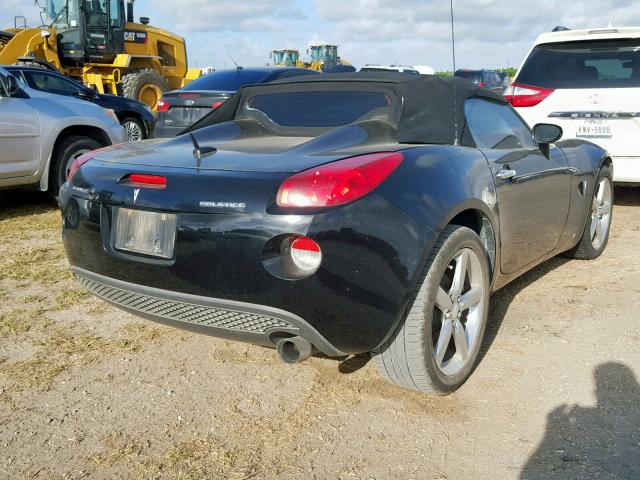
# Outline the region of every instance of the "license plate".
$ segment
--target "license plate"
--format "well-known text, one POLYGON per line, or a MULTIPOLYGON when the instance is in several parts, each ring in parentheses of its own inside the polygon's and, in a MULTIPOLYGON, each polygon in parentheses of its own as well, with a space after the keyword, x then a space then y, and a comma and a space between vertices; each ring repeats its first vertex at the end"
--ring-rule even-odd
POLYGON ((597 119, 592 120, 585 120, 580 124, 578 125, 576 137, 589 138, 612 138, 612 131, 611 124, 607 120, 597 119))
POLYGON ((153 212, 123 208, 115 208, 115 226, 114 249, 138 253, 168 259, 172 258, 174 253, 177 221, 177 215, 159 212, 153 212))

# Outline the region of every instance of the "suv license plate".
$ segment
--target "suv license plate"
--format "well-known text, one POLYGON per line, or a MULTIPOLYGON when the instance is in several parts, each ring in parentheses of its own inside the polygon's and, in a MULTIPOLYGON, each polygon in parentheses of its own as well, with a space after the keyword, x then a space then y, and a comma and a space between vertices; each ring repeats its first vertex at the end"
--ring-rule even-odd
POLYGON ((612 138, 612 131, 611 124, 607 120, 597 119, 592 120, 585 120, 577 127, 576 137, 581 138, 612 138))
POLYGON ((114 248, 118 250, 133 252, 168 259, 173 257, 175 244, 177 220, 177 215, 159 212, 153 212, 123 208, 115 208, 115 225, 114 248))

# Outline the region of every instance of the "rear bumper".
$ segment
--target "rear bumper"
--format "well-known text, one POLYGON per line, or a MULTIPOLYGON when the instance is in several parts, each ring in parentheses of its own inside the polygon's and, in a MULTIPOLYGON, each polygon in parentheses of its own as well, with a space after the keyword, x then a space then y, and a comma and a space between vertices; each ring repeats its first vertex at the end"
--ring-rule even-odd
POLYGON ((130 313, 162 323, 236 341, 274 347, 278 339, 290 336, 301 336, 323 353, 329 356, 341 356, 345 354, 333 346, 308 323, 297 315, 277 308, 248 303, 187 294, 139 285, 107 277, 78 268, 71 268, 81 285, 98 297, 130 313))
POLYGON ((640 156, 634 157, 613 157, 614 174, 613 181, 619 183, 627 183, 640 184, 640 156))
POLYGON ((154 138, 173 138, 177 136, 183 132, 187 127, 181 126, 177 127, 173 126, 167 126, 158 121, 155 127, 155 133, 154 138))

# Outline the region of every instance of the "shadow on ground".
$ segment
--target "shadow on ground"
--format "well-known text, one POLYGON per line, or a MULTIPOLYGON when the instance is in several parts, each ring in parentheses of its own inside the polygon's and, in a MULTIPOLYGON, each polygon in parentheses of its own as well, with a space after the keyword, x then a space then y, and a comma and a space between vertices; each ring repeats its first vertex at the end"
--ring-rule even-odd
POLYGON ((34 214, 45 213, 50 210, 57 207, 57 201, 49 194, 35 190, 19 189, 9 190, 0 191, 0 221, 7 219, 33 215, 34 214))
POLYGON ((524 289, 549 273, 567 263, 570 259, 558 256, 548 260, 514 280, 503 288, 492 295, 490 299, 489 318, 484 340, 478 364, 480 363, 498 335, 499 330, 511 304, 517 295, 524 289))
POLYGON ((594 372, 595 391, 598 404, 594 407, 587 407, 562 405, 550 412, 548 416, 545 436, 538 448, 523 468, 520 480, 531 480, 563 479, 570 480, 595 479, 640 479, 640 387, 630 368, 620 363, 606 363, 597 367, 594 372))
POLYGON ((614 201, 615 205, 624 206, 640 206, 640 187, 624 187, 616 186, 614 193, 614 201))

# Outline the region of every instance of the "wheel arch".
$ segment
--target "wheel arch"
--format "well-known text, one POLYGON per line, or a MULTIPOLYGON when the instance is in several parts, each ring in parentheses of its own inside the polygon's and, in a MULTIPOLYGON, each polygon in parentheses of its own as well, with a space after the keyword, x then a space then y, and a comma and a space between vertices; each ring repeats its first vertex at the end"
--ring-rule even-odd
POLYGON ((46 166, 40 181, 40 190, 44 191, 48 191, 51 178, 51 166, 58 153, 61 146, 65 140, 73 136, 88 137, 93 139, 104 146, 110 145, 111 141, 107 133, 98 127, 86 125, 72 125, 66 127, 60 131, 57 135, 47 161, 46 166))
POLYGON ((437 236, 449 225, 457 225, 469 228, 475 232, 480 238, 484 246, 487 253, 492 274, 494 276, 498 262, 499 254, 499 227, 498 216, 484 203, 478 200, 471 199, 458 205, 447 214, 444 218, 436 232, 437 236))

